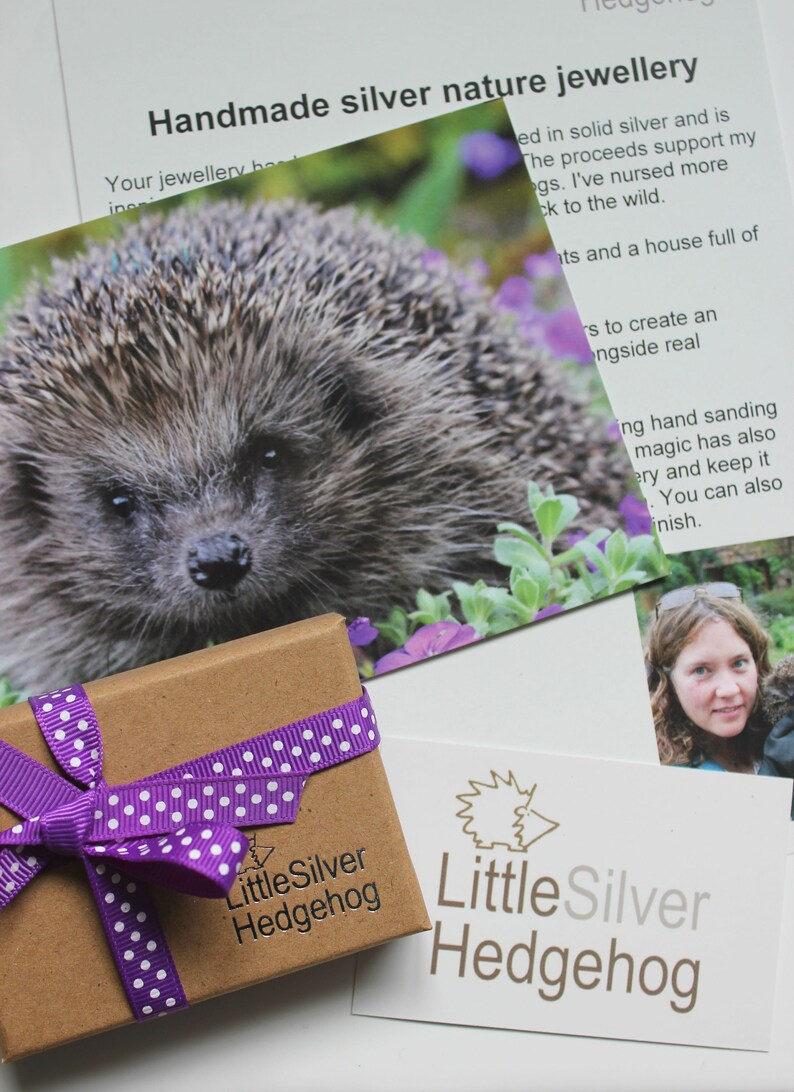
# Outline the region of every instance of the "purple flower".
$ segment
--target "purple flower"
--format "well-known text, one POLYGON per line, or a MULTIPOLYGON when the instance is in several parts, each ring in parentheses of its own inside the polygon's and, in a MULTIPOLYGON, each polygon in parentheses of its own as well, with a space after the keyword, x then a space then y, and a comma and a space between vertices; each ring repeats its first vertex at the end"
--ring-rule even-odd
POLYGON ((521 314, 529 312, 532 308, 534 292, 531 284, 526 278, 519 276, 510 276, 500 286, 495 295, 494 300, 498 307, 521 314))
POLYGON ((457 282, 463 291, 471 293, 480 293, 483 284, 487 279, 489 272, 488 264, 482 259, 475 259, 468 263, 466 268, 457 274, 457 282))
MULTIPOLYGON (((571 533, 567 535, 567 541, 570 548, 587 537, 587 532, 580 530, 571 533)), ((607 538, 604 538, 601 542, 597 543, 597 547, 602 554, 605 554, 607 538)), ((597 572, 597 566, 585 558, 585 563, 588 569, 592 572, 597 572)))
POLYGON ((475 258, 467 265, 467 270, 472 279, 479 283, 486 280, 490 272, 488 264, 483 258, 475 258))
POLYGON ((377 661, 374 667, 374 674, 379 675, 468 644, 481 639, 475 629, 469 625, 462 625, 454 621, 442 621, 422 626, 409 638, 403 648, 387 654, 377 661))
POLYGON ((605 433, 608 439, 616 442, 620 442, 622 438, 622 434, 617 419, 614 419, 607 424, 605 428, 605 433))
POLYGON ((425 270, 442 269, 446 267, 448 263, 448 257, 444 251, 436 248, 426 248, 422 255, 422 265, 425 270))
POLYGON ((358 647, 366 646, 373 642, 378 636, 379 632, 377 628, 371 624, 369 618, 365 617, 359 617, 352 622, 347 628, 348 637, 351 645, 358 647))
POLYGON ((530 309, 520 315, 518 326, 519 330, 530 344, 546 349, 545 316, 542 312, 530 309))
POLYGON ((567 307, 545 316, 545 346, 554 355, 575 360, 583 364, 593 363, 593 355, 589 345, 577 311, 573 308, 567 307))
POLYGON ((533 254, 527 257, 524 263, 524 267, 528 275, 533 278, 542 279, 559 277, 564 274, 559 256, 555 250, 551 249, 542 254, 533 254))
POLYGON ((624 519, 627 534, 631 537, 637 535, 650 534, 652 530, 652 522, 649 510, 646 502, 631 495, 626 495, 619 504, 618 509, 624 519))
POLYGON ((565 608, 558 604, 552 604, 543 608, 534 615, 533 622, 555 615, 559 614, 564 612, 565 608))
POLYGON ((515 141, 504 139, 492 132, 481 131, 469 134, 460 140, 459 151, 462 162, 478 177, 485 180, 490 180, 499 176, 521 159, 521 154, 515 141))

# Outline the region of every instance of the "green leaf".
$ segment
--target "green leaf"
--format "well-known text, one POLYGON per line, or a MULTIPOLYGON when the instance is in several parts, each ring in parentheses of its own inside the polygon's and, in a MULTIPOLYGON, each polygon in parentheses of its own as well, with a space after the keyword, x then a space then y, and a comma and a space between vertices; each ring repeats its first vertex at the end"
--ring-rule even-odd
POLYGON ((599 545, 604 539, 608 538, 611 533, 607 528, 599 528, 594 531, 589 533, 585 538, 584 541, 592 542, 599 545))
POLYGON ((625 568, 628 555, 628 541, 624 532, 620 530, 616 530, 607 540, 605 552, 614 572, 619 573, 625 568))
POLYGON ((542 502, 544 498, 544 494, 536 482, 530 480, 527 485, 528 506, 530 511, 534 516, 536 509, 542 502))
POLYGON ((574 496, 567 494, 558 494, 557 499, 562 503, 563 507, 562 520, 558 523, 557 532, 557 536, 563 532, 571 524, 578 514, 580 510, 580 505, 574 496))
POLYGON ((562 519, 563 505, 559 499, 547 498, 537 505, 533 513, 539 529, 544 539, 551 541, 555 539, 558 520, 562 519))
POLYGON ((489 621, 494 609, 494 604, 488 592, 496 589, 488 589, 483 580, 478 580, 473 586, 459 582, 453 583, 453 588, 460 601, 465 621, 477 627, 489 621))
POLYGON ((578 579, 571 582, 565 589, 561 597, 563 601, 562 605, 569 607, 574 607, 583 605, 591 602, 595 596, 594 589, 594 581, 582 579, 578 579))
POLYGON ((512 597, 506 589, 487 586, 484 581, 480 580, 474 585, 457 582, 453 584, 453 588, 461 604, 462 611, 466 622, 478 628, 486 623, 491 624, 495 619, 506 611, 511 612, 512 597))
POLYGON ((538 543, 531 544, 523 540, 511 538, 497 538, 494 542, 494 554, 498 562, 506 567, 524 567, 531 570, 538 564, 548 567, 547 554, 538 543))
POLYGON ((591 602, 612 594, 609 579, 601 572, 591 574, 591 602))
POLYGON ((489 625, 492 633, 505 632, 532 621, 536 611, 529 609, 507 592, 506 598, 503 602, 496 604, 493 614, 489 619, 489 625))
POLYGON ((528 617, 522 617, 515 613, 506 614, 498 616, 489 626, 489 635, 493 636, 502 633, 511 631, 532 620, 528 617))
POLYGON ((639 535, 629 540, 628 556, 632 567, 644 567, 652 577, 664 575, 669 571, 669 565, 659 542, 655 536, 649 535, 639 535))
POLYGON ((416 593, 416 604, 419 611, 428 612, 432 613, 434 608, 434 596, 423 588, 416 593))
POLYGON ((551 561, 552 567, 558 568, 574 564, 582 559, 583 554, 579 547, 581 541, 586 541, 597 545, 609 536, 610 532, 602 528, 588 534, 586 538, 581 540, 565 551, 559 554, 555 554, 551 561))
POLYGON ((21 700, 22 696, 11 684, 7 677, 3 676, 0 680, 0 707, 5 707, 15 704, 21 700))
POLYGON ((391 643, 396 648, 401 648, 410 636, 408 615, 402 608, 396 607, 391 611, 387 620, 374 622, 381 636, 391 643))
POLYGON ((413 621, 421 625, 442 621, 454 620, 450 606, 450 592, 445 592, 435 596, 421 588, 416 595, 417 610, 409 613, 408 617, 413 621))
POLYGON ((506 588, 498 587, 486 587, 482 590, 482 595, 497 609, 502 609, 509 606, 512 602, 512 597, 510 593, 506 588))
POLYGON ((547 497, 535 505, 533 513, 543 539, 552 542, 572 523, 579 511, 578 501, 571 495, 561 494, 553 497, 547 497))
POLYGON ((498 532, 508 533, 525 542, 533 546, 541 556, 546 556, 542 546, 534 535, 521 525, 511 522, 505 522, 497 525, 498 532))
POLYGON ((451 208, 454 208, 464 183, 465 168, 458 153, 458 137, 440 143, 426 168, 415 180, 405 187, 399 200, 393 208, 391 222, 403 233, 421 235, 431 246, 435 243, 451 208))
POLYGON ((525 570, 514 569, 511 575, 511 591, 516 600, 533 616, 540 608, 545 597, 545 590, 537 582, 527 575, 525 570), (523 574, 514 577, 515 572, 523 574))
POLYGON ((615 593, 627 590, 639 583, 645 582, 648 578, 647 573, 643 570, 634 569, 621 574, 619 579, 614 585, 612 589, 615 593))
POLYGON ((596 546, 586 540, 582 540, 577 545, 584 556, 597 570, 608 577, 612 577, 611 566, 609 561, 596 546))
POLYGON ((463 616, 466 622, 473 624, 477 616, 476 605, 476 586, 462 582, 453 582, 453 589, 460 603, 463 616))

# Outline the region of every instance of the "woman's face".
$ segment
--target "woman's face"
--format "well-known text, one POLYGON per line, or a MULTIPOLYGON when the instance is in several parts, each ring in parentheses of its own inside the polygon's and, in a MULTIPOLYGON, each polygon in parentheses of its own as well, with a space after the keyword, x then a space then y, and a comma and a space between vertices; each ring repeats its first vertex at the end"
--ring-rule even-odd
POLYGON ((740 734, 745 727, 756 700, 758 685, 757 668, 749 646, 725 619, 712 619, 702 624, 680 653, 671 673, 671 680, 683 711, 696 726, 718 737, 731 738, 740 734))

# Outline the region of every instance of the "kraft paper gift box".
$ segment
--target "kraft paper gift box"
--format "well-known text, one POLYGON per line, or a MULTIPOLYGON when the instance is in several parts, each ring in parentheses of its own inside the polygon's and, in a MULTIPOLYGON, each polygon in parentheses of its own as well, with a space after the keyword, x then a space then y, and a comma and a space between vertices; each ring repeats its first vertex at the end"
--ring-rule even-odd
MULTIPOLYGON (((242 829, 252 845, 227 898, 209 899, 149 887, 188 1003, 196 1002, 430 927, 377 749, 308 777, 295 823, 242 829)), ((103 735, 105 783, 122 785, 351 701, 361 695, 360 685, 342 617, 328 615, 93 682, 85 686, 103 735)), ((38 874, 0 914, 0 1033, 5 1061, 134 1021, 82 863, 76 859, 38 874)), ((27 703, 0 712, 0 738, 54 771, 59 770, 27 703)), ((16 814, 0 806, 0 830, 20 822, 16 814)))

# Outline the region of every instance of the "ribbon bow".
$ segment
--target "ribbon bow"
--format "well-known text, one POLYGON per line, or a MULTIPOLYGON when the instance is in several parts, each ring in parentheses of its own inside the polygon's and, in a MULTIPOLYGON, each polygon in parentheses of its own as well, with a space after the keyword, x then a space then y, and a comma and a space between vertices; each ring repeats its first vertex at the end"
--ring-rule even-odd
POLYGON ((294 822, 308 775, 374 749, 380 741, 366 690, 354 701, 122 786, 107 786, 102 777, 102 741, 98 722, 83 687, 74 686, 29 700, 54 759, 73 781, 69 781, 0 740, 0 802, 25 819, 0 834, 0 894, 0 911, 41 871, 74 855, 83 860, 117 967, 136 1019, 145 1019, 188 1004, 146 884, 150 882, 187 894, 214 898, 227 895, 248 850, 248 841, 237 828, 294 822))

